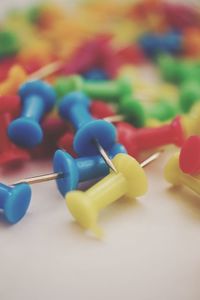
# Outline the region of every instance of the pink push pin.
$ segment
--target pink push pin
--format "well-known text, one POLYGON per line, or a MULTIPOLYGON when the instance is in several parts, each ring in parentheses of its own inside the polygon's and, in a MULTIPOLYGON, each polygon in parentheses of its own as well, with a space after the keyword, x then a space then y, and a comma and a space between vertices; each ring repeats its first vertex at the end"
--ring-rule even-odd
POLYGON ((179 163, 181 170, 185 173, 192 175, 198 175, 200 172, 200 137, 198 136, 191 136, 184 143, 180 153, 179 159, 179 163))
POLYGON ((8 126, 12 120, 19 112, 20 108, 20 100, 18 96, 0 96, 0 135, 1 139, 0 148, 0 165, 3 166, 10 166, 14 164, 24 163, 22 162, 29 160, 30 156, 28 152, 18 147, 8 139, 7 130, 8 126))

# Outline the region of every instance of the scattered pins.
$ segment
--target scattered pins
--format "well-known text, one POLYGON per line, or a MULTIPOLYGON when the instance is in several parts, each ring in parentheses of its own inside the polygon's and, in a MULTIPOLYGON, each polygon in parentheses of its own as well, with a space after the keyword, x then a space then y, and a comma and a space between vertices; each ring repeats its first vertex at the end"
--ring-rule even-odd
MULTIPOLYGON (((62 150, 57 150, 54 155, 53 162, 54 173, 41 175, 29 178, 23 179, 19 181, 15 182, 15 184, 22 183, 26 183, 30 184, 39 183, 52 180, 56 180, 57 186, 59 191, 64 198, 66 193, 70 191, 78 188, 78 184, 84 182, 100 178, 106 176, 109 172, 109 162, 107 163, 100 155, 75 158, 75 159, 68 153, 62 150)), ((109 152, 109 156, 113 158, 116 154, 121 153, 126 153, 126 149, 120 144, 115 144, 109 152)))

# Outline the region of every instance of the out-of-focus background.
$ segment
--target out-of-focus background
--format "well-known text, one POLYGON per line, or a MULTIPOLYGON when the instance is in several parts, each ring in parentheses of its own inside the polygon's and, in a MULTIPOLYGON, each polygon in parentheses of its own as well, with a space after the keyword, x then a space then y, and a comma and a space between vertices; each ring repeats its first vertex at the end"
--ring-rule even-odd
MULTIPOLYGON (((90 235, 86 235, 72 219, 63 200, 57 191, 54 182, 40 184, 33 186, 33 197, 28 215, 19 223, 14 226, 10 226, 0 221, 0 300, 53 300, 57 299, 62 300, 122 300, 200 300, 200 205, 199 198, 188 191, 180 190, 178 194, 174 188, 169 188, 169 184, 163 179, 163 169, 168 157, 164 154, 156 161, 146 169, 149 182, 149 192, 134 203, 120 201, 113 205, 102 214, 100 222, 106 234, 103 241, 98 241, 90 235)), ((17 173, 0 173, 1 181, 9 183, 22 177, 51 172, 51 163, 46 161, 38 163, 30 162, 17 173)), ((41 2, 32 0, 1 0, 0 7, 0 15, 2 18, 7 10, 41 2)), ((66 5, 74 8, 75 1, 63 1, 56 1, 56 3, 62 2, 66 5)), ((194 2, 198 5, 198 0, 193 2, 188 0, 190 4, 194 2)))

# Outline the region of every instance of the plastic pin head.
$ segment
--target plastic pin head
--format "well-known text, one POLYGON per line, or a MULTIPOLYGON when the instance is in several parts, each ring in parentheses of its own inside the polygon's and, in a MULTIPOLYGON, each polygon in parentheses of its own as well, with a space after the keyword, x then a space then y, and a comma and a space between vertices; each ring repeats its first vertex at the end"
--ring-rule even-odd
POLYGON ((176 186, 181 185, 188 187, 190 189, 199 195, 200 195, 200 181, 199 176, 192 176, 182 172, 179 166, 179 153, 177 153, 171 157, 165 167, 164 172, 165 179, 172 184, 176 186))
POLYGON ((14 224, 21 220, 26 213, 27 210, 31 199, 31 190, 28 184, 24 183, 23 183, 12 186, 7 186, 3 184, 0 184, 0 207, 4 212, 6 219, 9 223, 14 224))
POLYGON ((112 172, 88 190, 86 192, 76 191, 69 192, 66 196, 66 202, 68 207, 70 211, 74 217, 79 223, 83 227, 91 230, 98 235, 101 233, 100 229, 97 224, 97 220, 100 210, 123 196, 133 197, 137 197, 142 195, 146 192, 147 188, 147 180, 144 171, 136 160, 129 156, 125 154, 119 154, 114 157, 113 162, 118 172, 118 173, 112 172))
POLYGON ((198 136, 192 136, 190 137, 189 137, 185 143, 184 143, 180 153, 179 162, 181 170, 185 173, 193 175, 196 175, 200 173, 200 137, 198 136))

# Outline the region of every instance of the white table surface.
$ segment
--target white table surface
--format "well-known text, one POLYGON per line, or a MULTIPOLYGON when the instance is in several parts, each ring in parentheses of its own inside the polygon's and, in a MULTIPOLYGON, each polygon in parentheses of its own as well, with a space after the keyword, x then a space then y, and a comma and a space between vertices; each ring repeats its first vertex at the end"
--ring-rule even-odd
MULTIPOLYGON (((119 201, 102 212, 100 219, 100 223, 106 234, 103 241, 99 241, 90 235, 84 233, 73 220, 66 208, 65 203, 57 191, 53 182, 33 186, 33 197, 28 214, 21 222, 14 226, 6 225, 0 217, 0 300, 7 300, 67 300, 100 300, 104 299, 122 300, 200 300, 200 198, 186 189, 172 189, 162 176, 164 166, 170 153, 162 155, 156 162, 146 168, 149 184, 149 189, 146 195, 133 202, 119 201)), ((32 162, 19 171, 14 173, 0 172, 1 181, 9 183, 25 176, 34 175, 51 171, 51 162, 32 162)))

